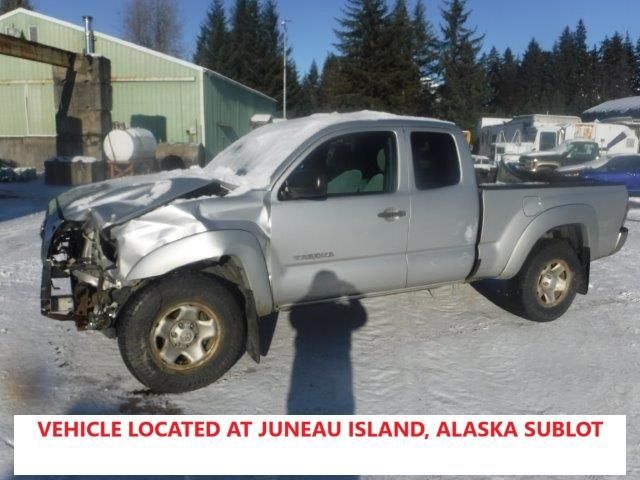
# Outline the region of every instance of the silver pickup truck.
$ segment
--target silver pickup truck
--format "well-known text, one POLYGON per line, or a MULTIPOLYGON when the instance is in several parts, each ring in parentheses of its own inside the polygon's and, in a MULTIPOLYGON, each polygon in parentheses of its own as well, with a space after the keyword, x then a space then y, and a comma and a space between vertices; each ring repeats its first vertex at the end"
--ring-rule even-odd
POLYGON ((157 392, 182 392, 206 386, 224 374, 246 350, 257 362, 260 357, 259 332, 260 318, 295 305, 418 290, 455 282, 473 282, 485 279, 503 279, 514 313, 535 321, 551 321, 565 313, 577 293, 587 294, 590 262, 617 252, 626 240, 627 193, 624 186, 522 184, 477 186, 472 159, 462 132, 453 123, 371 112, 326 114, 263 126, 230 145, 205 168, 109 181, 72 190, 51 201, 43 228, 41 313, 54 319, 74 321, 79 329, 100 330, 117 339, 124 362, 138 380, 157 392))

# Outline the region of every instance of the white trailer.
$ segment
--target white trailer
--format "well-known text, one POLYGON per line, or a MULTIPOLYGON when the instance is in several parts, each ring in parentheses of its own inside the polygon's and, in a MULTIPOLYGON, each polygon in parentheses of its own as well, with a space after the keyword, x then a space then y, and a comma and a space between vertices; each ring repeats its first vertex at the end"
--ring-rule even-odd
POLYGON ((487 156, 498 161, 502 155, 526 153, 532 151, 542 151, 551 150, 564 141, 563 129, 569 126, 581 122, 580 118, 575 116, 535 114, 518 116, 503 124, 493 125, 488 125, 482 128, 480 133, 479 154, 487 156))
POLYGON ((501 125, 489 125, 483 128, 480 135, 479 154, 487 156, 497 161, 503 161, 517 160, 520 154, 536 151, 545 151, 552 150, 565 141, 582 139, 597 142, 603 154, 631 154, 638 153, 640 148, 640 142, 634 129, 620 123, 581 122, 579 117, 550 115, 528 115, 515 118, 508 122, 501 125))
POLYGON ((595 122, 588 123, 579 123, 568 126, 565 131, 565 140, 578 139, 583 139, 593 141, 599 144, 601 152, 608 155, 619 154, 634 154, 639 152, 639 141, 635 131, 628 126, 620 124, 606 123, 595 122))

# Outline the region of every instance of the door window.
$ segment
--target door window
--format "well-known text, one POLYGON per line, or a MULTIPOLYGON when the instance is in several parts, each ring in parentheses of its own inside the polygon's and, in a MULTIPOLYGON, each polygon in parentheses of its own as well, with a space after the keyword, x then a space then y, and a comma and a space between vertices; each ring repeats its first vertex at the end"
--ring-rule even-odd
POLYGON ((611 160, 607 166, 606 170, 610 172, 625 173, 631 173, 636 172, 640 170, 640 156, 624 156, 622 157, 617 157, 611 160))
POLYGON ((460 164, 456 146, 453 138, 450 134, 435 132, 412 132, 411 137, 411 142, 416 188, 423 190, 439 188, 456 185, 460 182, 460 164))
POLYGON ((322 144, 306 157, 296 170, 313 170, 326 176, 328 196, 389 193, 395 190, 397 173, 397 145, 396 138, 393 132, 361 132, 336 137, 322 144))

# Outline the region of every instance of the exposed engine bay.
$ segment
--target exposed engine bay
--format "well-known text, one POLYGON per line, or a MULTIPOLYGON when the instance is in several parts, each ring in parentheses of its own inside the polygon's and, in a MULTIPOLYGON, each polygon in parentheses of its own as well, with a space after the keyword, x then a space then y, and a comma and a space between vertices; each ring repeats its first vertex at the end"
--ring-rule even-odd
MULTIPOLYGON (((180 187, 172 192, 164 192, 156 198, 140 203, 140 193, 146 185, 138 178, 135 185, 119 182, 120 190, 104 189, 105 183, 76 189, 50 202, 46 218, 41 228, 43 272, 41 287, 41 314, 54 319, 74 321, 79 330, 99 330, 111 337, 115 335, 114 326, 119 311, 133 292, 144 280, 128 281, 121 272, 122 260, 119 263, 117 231, 129 233, 126 227, 132 220, 175 200, 186 200, 203 196, 222 196, 229 191, 208 179, 191 182, 184 178, 173 179, 171 183, 180 187), (78 191, 90 188, 92 196, 90 206, 83 197, 78 201, 78 191)), ((156 242, 158 237, 167 236, 166 225, 157 227, 156 242)), ((138 242, 152 244, 149 239, 140 234, 138 242)), ((193 216, 188 216, 194 225, 199 224, 193 216)), ((155 185, 150 188, 151 195, 158 189, 155 185)), ((183 230, 186 234, 193 232, 193 228, 183 230)))
MULTIPOLYGON (((79 329, 108 331, 114 323, 118 310, 131 293, 131 287, 124 287, 122 279, 118 278, 115 262, 116 249, 114 244, 89 225, 76 222, 62 222, 48 243, 48 251, 44 253, 43 274, 41 292, 41 308, 43 315, 60 320, 73 320, 79 329)), ((44 225, 43 234, 46 230, 44 225)))

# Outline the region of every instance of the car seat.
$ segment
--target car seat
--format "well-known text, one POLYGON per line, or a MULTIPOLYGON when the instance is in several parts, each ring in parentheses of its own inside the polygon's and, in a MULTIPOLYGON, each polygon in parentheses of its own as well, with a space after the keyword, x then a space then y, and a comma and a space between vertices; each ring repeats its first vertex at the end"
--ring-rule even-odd
POLYGON ((352 168, 352 155, 351 148, 347 145, 337 144, 332 157, 328 163, 329 170, 335 172, 336 176, 329 181, 327 185, 327 190, 328 194, 342 194, 357 193, 361 184, 362 178, 362 173, 359 169, 352 168))

